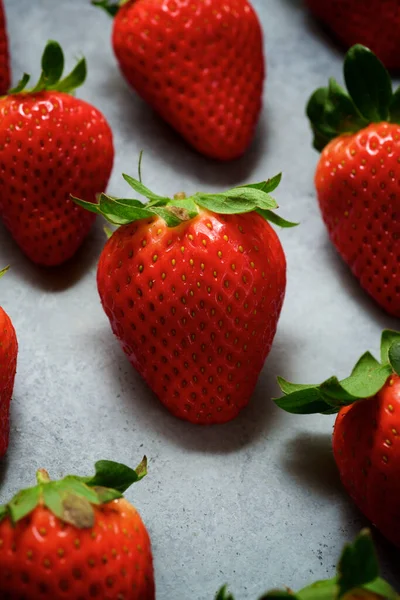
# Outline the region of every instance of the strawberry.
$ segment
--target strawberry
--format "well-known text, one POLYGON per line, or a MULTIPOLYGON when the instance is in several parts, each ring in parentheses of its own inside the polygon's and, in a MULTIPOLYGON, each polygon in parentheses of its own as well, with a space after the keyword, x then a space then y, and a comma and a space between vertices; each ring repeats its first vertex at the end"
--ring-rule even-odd
POLYGON ((328 88, 320 88, 311 97, 307 109, 314 133, 314 146, 322 152, 315 174, 315 183, 321 212, 332 242, 363 287, 381 307, 394 316, 400 317, 400 198, 398 188, 400 177, 400 87, 394 94, 389 76, 382 63, 366 48, 357 44, 347 52, 344 64, 344 73, 348 94, 331 78, 328 88))
POLYGON ((51 482, 46 471, 40 469, 37 474, 37 486, 20 491, 6 506, 0 507, 0 593, 2 600, 79 600, 90 598, 101 600, 155 600, 155 591, 151 547, 148 533, 136 509, 123 498, 122 494, 130 485, 140 480, 146 473, 146 458, 135 471, 123 465, 109 461, 96 462, 96 474, 92 477, 68 476, 59 481, 51 482))
MULTIPOLYGON (((17 363, 18 345, 15 331, 12 323, 9 317, 4 310, 0 307, 0 458, 5 455, 8 447, 10 426, 9 420, 10 406, 13 390, 17 363)), ((8 268, 0 271, 0 278, 4 275, 8 268)))
POLYGON ((144 100, 148 103, 197 150, 209 157, 221 160, 229 160, 241 156, 251 143, 260 113, 265 72, 262 32, 257 15, 247 0, 209 0, 205 1, 181 0, 121 0, 116 4, 109 0, 94 0, 94 4, 104 8, 115 17, 112 37, 113 47, 121 70, 128 82, 144 100))
POLYGON ((113 329, 130 361, 165 406, 176 416, 200 424, 222 423, 234 418, 247 405, 273 340, 284 297, 286 281, 285 256, 278 237, 266 220, 285 226, 292 226, 271 211, 278 206, 269 193, 279 185, 280 175, 262 183, 239 187, 224 193, 210 194, 198 193, 184 200, 181 194, 174 199, 154 194, 139 181, 124 174, 125 179, 135 191, 149 199, 146 205, 138 200, 116 199, 101 194, 99 204, 95 205, 75 199, 80 205, 105 216, 110 222, 120 225, 105 246, 98 265, 97 280, 101 301, 113 329))
POLYGON ((400 333, 388 330, 382 334, 380 363, 368 351, 360 358, 349 377, 340 381, 334 376, 318 386, 291 384, 280 377, 279 382, 285 397, 276 400, 277 405, 291 413, 304 414, 317 413, 330 414, 338 412, 333 435, 333 451, 343 485, 358 507, 391 542, 400 547, 400 506, 398 502, 400 491, 400 480, 398 475, 400 470, 400 333))
MULTIPOLYGON (((297 592, 293 592, 289 589, 283 590, 273 590, 262 596, 261 600, 285 600, 341 600, 399 600, 400 597, 390 585, 379 576, 380 568, 369 530, 363 530, 352 544, 347 544, 343 551, 338 564, 336 576, 332 579, 316 582, 297 592)), ((215 600, 234 600, 234 596, 230 595, 225 585, 218 593, 215 600)))
POLYGON ((400 41, 399 37, 400 25, 400 13, 398 0, 370 0, 366 2, 362 0, 306 0, 307 4, 313 13, 323 24, 327 26, 346 48, 356 43, 360 43, 372 49, 388 69, 400 69, 400 41))
POLYGON ((90 230, 94 217, 71 202, 69 195, 70 191, 82 195, 87 201, 94 201, 96 193, 103 190, 107 185, 113 163, 113 150, 112 133, 103 115, 91 105, 76 98, 70 93, 84 81, 86 74, 86 64, 83 58, 69 76, 61 80, 64 61, 62 50, 57 43, 51 41, 47 45, 42 58, 42 72, 38 84, 30 91, 24 91, 30 76, 25 75, 18 86, 0 100, 0 216, 18 244, 29 258, 36 263, 47 266, 57 265, 72 257, 90 230))
POLYGON ((9 61, 8 40, 6 22, 6 17, 4 8, 3 4, 3 0, 0 0, 0 96, 6 93, 10 85, 10 70, 9 61))

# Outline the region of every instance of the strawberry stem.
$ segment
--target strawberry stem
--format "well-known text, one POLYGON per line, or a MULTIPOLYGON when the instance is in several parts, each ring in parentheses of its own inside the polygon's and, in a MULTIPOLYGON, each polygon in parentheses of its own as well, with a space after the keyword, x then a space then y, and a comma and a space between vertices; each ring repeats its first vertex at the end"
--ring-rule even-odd
POLYGON ((44 469, 42 468, 38 470, 36 474, 36 479, 38 484, 46 484, 50 482, 50 478, 49 473, 44 469))

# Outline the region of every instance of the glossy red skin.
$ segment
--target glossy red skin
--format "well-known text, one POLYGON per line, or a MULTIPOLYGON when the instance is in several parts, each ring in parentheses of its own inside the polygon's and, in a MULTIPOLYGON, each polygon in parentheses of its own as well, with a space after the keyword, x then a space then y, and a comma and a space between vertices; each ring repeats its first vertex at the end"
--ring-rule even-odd
POLYGON ((113 329, 129 359, 164 405, 177 417, 199 424, 223 423, 232 419, 248 404, 274 337, 284 297, 286 281, 285 257, 278 237, 269 224, 256 213, 224 216, 204 211, 196 218, 175 228, 167 228, 162 220, 142 221, 118 228, 103 250, 98 267, 97 281, 102 304, 113 329))
POLYGON ((308 5, 317 18, 323 22, 346 47, 359 43, 368 47, 378 56, 388 69, 400 69, 400 8, 398 0, 370 0, 366 2, 362 0, 307 0, 308 5))
POLYGON ((10 86, 10 72, 9 59, 8 40, 6 22, 6 17, 4 8, 2 0, 0 0, 0 96, 6 93, 10 86))
POLYGON ((0 306, 0 458, 5 455, 8 447, 9 439, 10 423, 9 419, 10 407, 14 384, 17 363, 18 345, 15 330, 9 317, 0 306))
POLYGON ((97 193, 105 190, 112 170, 114 154, 111 130, 103 115, 91 105, 68 94, 47 91, 36 94, 19 94, 0 100, 0 216, 20 247, 33 262, 46 266, 59 265, 72 257, 87 235, 95 218, 94 214, 79 207, 70 200, 69 194, 94 202, 97 193))
POLYGON ((121 7, 114 20, 113 47, 122 72, 132 87, 171 125, 198 151, 210 157, 221 160, 229 160, 241 156, 251 143, 261 108, 263 85, 265 74, 262 33, 257 15, 247 0, 158 0, 135 0, 121 7))
POLYGON ((343 258, 366 291, 390 314, 400 317, 400 198, 398 182, 400 178, 400 126, 386 123, 371 125, 354 135, 344 135, 335 139, 324 148, 316 170, 315 181, 321 212, 332 241, 343 258))
POLYGON ((122 499, 95 508, 96 523, 93 529, 80 529, 63 523, 46 508, 40 506, 13 527, 8 518, 0 523, 0 592, 2 600, 78 600, 89 598, 100 600, 155 600, 155 589, 150 538, 138 512, 126 500, 122 499))
POLYGON ((336 421, 333 439, 333 450, 343 484, 354 501, 367 518, 377 527, 386 538, 396 545, 400 547, 400 506, 399 502, 400 488, 400 377, 393 375, 375 398, 358 402, 341 410, 336 421))

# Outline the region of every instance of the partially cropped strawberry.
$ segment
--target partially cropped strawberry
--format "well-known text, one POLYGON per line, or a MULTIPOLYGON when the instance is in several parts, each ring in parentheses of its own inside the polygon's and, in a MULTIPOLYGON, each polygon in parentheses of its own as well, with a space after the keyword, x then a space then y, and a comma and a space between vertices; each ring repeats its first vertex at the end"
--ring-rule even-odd
POLYGON ((137 200, 117 199, 102 195, 98 206, 78 201, 80 205, 103 215, 113 223, 121 225, 105 246, 98 265, 97 281, 102 304, 113 329, 129 359, 166 407, 178 417, 200 424, 221 423, 234 418, 248 403, 273 340, 284 297, 286 281, 285 256, 278 237, 267 221, 271 221, 284 226, 290 225, 271 211, 278 206, 269 193, 279 185, 280 175, 263 183, 239 187, 223 193, 209 194, 198 193, 186 199, 173 199, 154 194, 136 179, 123 175, 135 191, 149 199, 146 205, 137 200))
POLYGON ((29 258, 36 263, 47 266, 58 265, 72 257, 90 230, 94 217, 74 204, 68 195, 73 192, 93 202, 97 193, 105 189, 112 169, 114 152, 111 130, 102 114, 91 105, 75 97, 72 93, 84 81, 86 74, 85 59, 80 61, 70 75, 61 80, 64 63, 63 51, 56 42, 48 42, 42 58, 42 73, 36 86, 30 91, 24 90, 29 78, 26 74, 19 85, 0 100, 0 216, 18 244, 29 258))
POLYGON ((146 475, 146 458, 135 470, 111 461, 99 461, 96 465, 96 474, 92 477, 68 476, 59 481, 51 482, 46 471, 40 469, 37 474, 37 486, 20 491, 9 503, 0 507, 0 596, 2 600, 80 600, 92 598, 99 600, 155 600, 155 591, 151 545, 149 536, 137 510, 122 497, 123 492, 146 475))
POLYGON ((393 93, 390 78, 382 63, 365 47, 356 45, 347 53, 344 65, 344 73, 348 94, 331 78, 328 88, 320 88, 312 96, 306 109, 315 135, 314 146, 322 152, 316 171, 315 182, 321 212, 331 238, 338 251, 366 291, 390 314, 400 317, 400 199, 398 183, 400 179, 400 88, 393 93))
POLYGON ((388 69, 400 69, 400 8, 398 0, 367 0, 323 0, 306 0, 307 4, 315 16, 330 29, 339 40, 347 47, 360 43, 372 49, 388 69))
POLYGON ((0 94, 5 94, 10 86, 10 69, 9 60, 8 39, 6 21, 6 17, 4 8, 3 4, 3 0, 0 0, 0 94))
POLYGON ((241 156, 251 143, 260 114, 265 73, 262 33, 258 17, 248 0, 209 0, 205 1, 181 0, 121 0, 115 4, 112 0, 97 0, 92 3, 104 8, 115 17, 112 42, 122 73, 133 88, 146 101, 199 152, 218 160, 229 160, 241 156))
MULTIPOLYGON (((0 458, 6 453, 9 441, 10 421, 10 405, 14 386, 14 382, 16 373, 18 346, 16 335, 13 325, 9 317, 4 310, 0 307, 0 458)), ((0 278, 3 276, 7 269, 0 271, 0 278)))
POLYGON ((320 413, 327 414, 339 413, 336 420, 333 437, 333 450, 343 485, 359 508, 390 541, 400 547, 400 505, 398 501, 400 488, 400 333, 388 330, 382 334, 380 363, 368 351, 360 358, 349 377, 341 381, 333 377, 319 385, 299 385, 290 383, 280 378, 279 383, 286 396, 276 401, 279 406, 288 412, 300 414, 320 413))
MULTIPOLYGON (((340 558, 337 570, 336 576, 331 579, 316 582, 297 592, 288 589, 282 590, 272 590, 263 595, 259 600, 275 599, 302 600, 399 600, 400 597, 392 587, 379 576, 380 570, 378 560, 370 534, 369 530, 363 530, 352 544, 346 545, 340 558)), ((218 592, 215 600, 235 600, 225 587, 218 592)))

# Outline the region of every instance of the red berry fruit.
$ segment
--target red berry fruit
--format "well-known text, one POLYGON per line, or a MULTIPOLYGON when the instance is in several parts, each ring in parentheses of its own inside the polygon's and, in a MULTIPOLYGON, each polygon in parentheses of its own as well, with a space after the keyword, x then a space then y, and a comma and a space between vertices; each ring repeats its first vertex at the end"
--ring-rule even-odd
POLYGON ((38 470, 36 486, 19 492, 10 502, 0 508, 0 593, 2 600, 80 600, 84 598, 138 600, 155 600, 155 592, 152 554, 149 536, 137 510, 122 497, 123 492, 146 474, 146 459, 135 471, 123 465, 108 461, 99 461, 96 465, 96 474, 92 477, 68 476, 59 481, 51 482, 46 471, 38 470))
MULTIPOLYGON (((14 386, 14 382, 16 373, 18 346, 16 335, 13 325, 9 317, 4 310, 0 307, 0 458, 5 455, 8 447, 10 427, 10 405, 14 386)), ((0 271, 0 278, 3 276, 7 269, 0 271)))
POLYGON ((400 69, 400 13, 398 0, 370 0, 366 2, 362 0, 305 0, 314 15, 333 32, 336 37, 348 48, 357 43, 367 46, 375 53, 388 69, 400 69))
POLYGON ((191 0, 126 0, 115 4, 109 0, 95 0, 94 4, 103 7, 114 16, 113 47, 123 75, 140 96, 148 103, 198 151, 212 158, 226 160, 237 158, 245 152, 252 140, 260 113, 265 72, 262 32, 258 17, 248 0, 209 0, 195 3, 191 0))
POLYGON ((84 58, 80 61, 70 75, 61 80, 64 58, 60 46, 55 42, 48 42, 42 58, 42 72, 39 82, 31 91, 24 91, 29 78, 25 75, 17 87, 10 91, 9 95, 0 99, 0 216, 22 250, 35 263, 46 266, 59 265, 72 257, 89 232, 95 217, 77 206, 70 200, 69 194, 73 192, 80 195, 90 202, 94 202, 97 193, 105 189, 112 169, 114 152, 111 131, 103 115, 91 105, 71 95, 75 88, 82 84, 86 75, 86 66, 84 58))
POLYGON ((8 40, 6 20, 6 16, 3 3, 3 0, 0 0, 0 94, 6 94, 7 91, 10 85, 10 72, 9 59, 8 40))
POLYGON ((395 545, 400 546, 400 507, 398 501, 400 490, 400 480, 398 475, 400 468, 400 333, 387 330, 382 335, 380 363, 368 352, 361 357, 349 377, 340 381, 334 376, 318 386, 292 384, 280 378, 279 383, 286 396, 275 401, 280 407, 289 412, 299 414, 321 413, 330 414, 338 412, 333 435, 333 451, 344 487, 362 512, 395 545))
POLYGON ((96 210, 114 223, 120 225, 104 248, 98 266, 97 281, 101 301, 113 329, 129 359, 164 405, 176 416, 198 424, 222 423, 234 418, 248 404, 274 337, 285 293, 286 277, 285 256, 278 237, 267 220, 286 226, 290 225, 271 211, 278 206, 269 193, 279 185, 280 175, 268 181, 214 194, 196 194, 189 198, 173 199, 156 195, 134 178, 123 176, 133 189, 150 200, 146 205, 137 200, 117 199, 102 195, 98 206, 77 201, 89 210, 96 210))
POLYGON ((400 317, 400 197, 398 187, 400 176, 400 88, 393 94, 390 78, 382 64, 367 48, 358 45, 348 51, 344 65, 344 72, 348 94, 331 78, 328 88, 320 88, 311 97, 307 109, 314 133, 314 146, 322 152, 315 175, 315 183, 321 212, 332 242, 363 287, 387 312, 395 316, 400 317))

